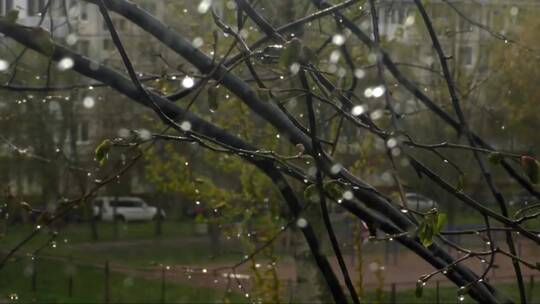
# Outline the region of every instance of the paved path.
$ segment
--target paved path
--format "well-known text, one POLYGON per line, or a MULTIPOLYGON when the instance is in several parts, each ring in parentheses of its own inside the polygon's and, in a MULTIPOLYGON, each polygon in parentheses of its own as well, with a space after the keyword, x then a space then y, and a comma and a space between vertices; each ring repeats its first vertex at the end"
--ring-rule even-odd
MULTIPOLYGON (((382 255, 369 254, 364 257, 364 269, 363 274, 365 288, 375 287, 378 283, 373 270, 378 267, 383 267, 385 286, 395 283, 397 289, 413 289, 420 276, 434 271, 433 267, 412 252, 401 250, 395 261, 390 261, 386 264, 380 263, 385 259, 382 255)), ((213 287, 220 289, 228 287, 231 283, 234 287, 239 283, 247 285, 249 281, 250 267, 249 262, 236 269, 236 273, 240 278, 228 281, 225 277, 227 273, 231 274, 232 269, 223 269, 219 272, 214 273, 212 269, 227 267, 231 264, 220 264, 211 262, 204 265, 170 265, 170 269, 166 271, 166 280, 170 282, 181 282, 198 286, 213 287), (208 270, 203 274, 202 269, 208 270)), ((493 282, 514 282, 513 269, 510 259, 498 254, 496 261, 497 267, 490 271, 488 277, 493 282)), ((136 269, 116 264, 111 264, 112 270, 128 274, 154 279, 161 279, 161 269, 153 267, 136 269)), ((292 259, 285 259, 278 262, 277 267, 279 279, 283 282, 296 282, 296 265, 292 259)), ((531 244, 527 245, 523 244, 521 257, 534 262, 538 259, 537 247, 531 244)), ((472 259, 463 263, 478 273, 485 269, 488 263, 483 263, 478 259, 472 259)), ((357 277, 356 266, 352 256, 345 256, 346 262, 353 278, 357 277)), ((539 271, 522 266, 523 276, 540 275, 539 271)), ((439 274, 432 279, 433 285, 438 279, 443 285, 451 283, 443 275, 439 274)), ((336 259, 331 257, 330 261, 337 274, 341 278, 336 259)), ((265 260, 256 260, 262 267, 266 267, 265 260)), ((133 245, 128 241, 124 243, 133 245)))

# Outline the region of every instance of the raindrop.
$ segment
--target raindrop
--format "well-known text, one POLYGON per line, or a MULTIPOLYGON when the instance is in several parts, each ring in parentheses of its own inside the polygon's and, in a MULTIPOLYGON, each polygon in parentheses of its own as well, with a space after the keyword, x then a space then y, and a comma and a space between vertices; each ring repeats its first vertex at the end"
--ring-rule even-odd
POLYGON ((226 5, 229 10, 235 10, 236 8, 236 4, 235 2, 231 0, 232 1, 228 1, 226 5))
POLYGON ((414 25, 415 21, 415 16, 413 15, 411 15, 407 17, 404 24, 406 26, 410 26, 414 25))
POLYGON ((333 63, 337 63, 339 60, 341 56, 341 54, 339 50, 334 50, 330 55, 330 62, 333 63))
POLYGON ((194 79, 188 76, 186 76, 182 81, 182 86, 186 88, 192 88, 194 85, 194 79))
POLYGON ((344 44, 346 40, 345 36, 341 34, 335 34, 332 38, 332 43, 333 43, 338 46, 340 46, 344 44))
POLYGON ((378 98, 382 96, 385 92, 385 88, 382 86, 378 86, 374 88, 373 89, 372 94, 373 92, 373 97, 378 98))
POLYGON ((130 131, 128 129, 124 128, 120 128, 118 131, 118 135, 121 137, 128 137, 130 133, 130 131))
POLYGON ((381 118, 383 114, 383 111, 381 110, 375 110, 377 111, 373 111, 370 115, 370 118, 373 120, 377 120, 381 118))
POLYGON ((95 105, 95 100, 94 98, 90 96, 86 96, 83 100, 83 106, 88 109, 90 109, 94 107, 95 105))
POLYGON ((335 164, 331 167, 330 172, 333 174, 338 174, 341 170, 342 169, 342 165, 340 164, 335 164))
POLYGON ((395 147, 396 147, 397 143, 397 140, 394 138, 390 138, 389 140, 388 138, 387 144, 386 142, 387 147, 391 149, 395 147))
POLYGON ((292 63, 294 64, 291 64, 290 69, 291 73, 294 75, 298 73, 300 69, 300 64, 296 63, 292 63))
POLYGON ((368 98, 371 98, 373 95, 373 89, 370 87, 369 87, 365 89, 364 92, 364 96, 368 98))
POLYGON ((346 200, 352 200, 354 196, 352 192, 348 190, 343 193, 343 198, 346 200))
POLYGON ((71 33, 67 35, 65 39, 67 44, 70 45, 74 45, 78 40, 78 36, 74 33, 71 33))
POLYGON ((187 132, 191 130, 191 126, 192 127, 190 122, 188 121, 183 121, 180 126, 181 129, 185 132, 187 132))
POLYGON ((194 38, 192 43, 195 48, 199 48, 204 44, 204 40, 200 37, 195 37, 197 38, 194 38))
POLYGON ((363 69, 356 69, 354 72, 354 76, 359 79, 361 79, 365 77, 366 73, 363 69))
POLYGON ((364 106, 360 105, 358 105, 353 107, 351 112, 353 116, 358 116, 364 113, 365 111, 365 110, 364 106))
POLYGON ((307 227, 308 223, 306 219, 302 218, 298 218, 298 220, 296 222, 297 227, 302 228, 303 228, 307 227))
POLYGON ((146 129, 141 129, 137 132, 139 132, 139 137, 143 140, 149 140, 151 137, 151 132, 146 129))
POLYGON ((57 66, 60 71, 64 71, 70 69, 74 66, 74 62, 72 58, 66 57, 59 61, 57 66))
POLYGON ((0 59, 0 71, 6 71, 9 67, 9 63, 5 60, 0 59))
POLYGON ((515 6, 514 6, 510 9, 510 13, 512 16, 516 16, 519 12, 519 8, 515 6))
POLYGON ((198 11, 200 14, 204 14, 208 11, 211 6, 212 2, 211 0, 202 0, 199 5, 198 7, 198 11))

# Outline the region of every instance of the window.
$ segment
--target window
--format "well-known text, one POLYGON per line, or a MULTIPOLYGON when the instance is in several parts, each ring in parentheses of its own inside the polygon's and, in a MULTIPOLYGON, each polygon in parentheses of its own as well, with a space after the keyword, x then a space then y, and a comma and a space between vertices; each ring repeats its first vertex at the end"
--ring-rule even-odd
POLYGON ((469 21, 464 18, 461 18, 460 16, 458 23, 458 31, 462 32, 466 32, 471 31, 471 27, 469 21))
POLYGON ((390 8, 386 10, 384 16, 384 22, 385 24, 389 24, 393 22, 392 21, 394 12, 394 10, 390 8))
POLYGON ((127 200, 114 200, 109 204, 113 207, 131 207, 129 208, 143 207, 143 203, 139 201, 127 200))
MULTIPOLYGON (((112 21, 115 29, 118 31, 122 31, 125 30, 126 24, 125 20, 123 19, 113 19, 112 21)), ((103 21, 103 30, 108 31, 109 29, 105 21, 103 21)))
POLYGON ((47 0, 27 0, 27 5, 28 15, 31 16, 35 16, 39 13, 44 10, 46 3, 47 0))
POLYGON ((87 40, 80 40, 79 43, 79 51, 84 55, 89 55, 90 46, 90 42, 87 40))
POLYGON ((402 9, 398 9, 397 12, 397 22, 395 23, 402 24, 403 24, 405 20, 405 18, 407 14, 406 10, 402 9))
POLYGON ((111 39, 104 39, 103 42, 103 48, 104 50, 108 50, 109 51, 114 49, 114 47, 113 43, 111 39))
POLYGON ((472 56, 473 52, 472 51, 472 47, 466 46, 464 47, 460 47, 459 52, 459 61, 461 65, 468 66, 472 64, 472 56))
POLYGON ((0 14, 6 15, 4 14, 6 14, 11 10, 13 9, 13 0, 7 0, 4 2, 5 1, 0 1, 0 14))
POLYGON ((78 126, 77 142, 82 143, 87 143, 89 140, 89 122, 87 121, 81 121, 78 126))
POLYGON ((103 204, 103 200, 101 199, 96 199, 95 201, 94 199, 93 205, 99 208, 100 209, 102 208, 103 204))
POLYGON ((121 31, 125 30, 126 26, 126 21, 123 19, 118 19, 113 21, 114 24, 116 29, 119 31, 121 31))
POLYGON ((81 2, 80 5, 80 19, 83 20, 88 20, 88 8, 87 3, 83 2, 81 2))

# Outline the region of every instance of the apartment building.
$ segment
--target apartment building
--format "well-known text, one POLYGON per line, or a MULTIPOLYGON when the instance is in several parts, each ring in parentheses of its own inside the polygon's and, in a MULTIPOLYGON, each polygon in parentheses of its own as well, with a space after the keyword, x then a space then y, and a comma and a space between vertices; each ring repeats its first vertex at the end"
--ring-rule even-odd
MULTIPOLYGON (((450 64, 472 73, 483 73, 487 71, 486 57, 482 54, 483 47, 491 41, 494 34, 509 35, 518 29, 519 18, 540 6, 539 1, 479 0, 475 1, 459 0, 432 0, 426 7, 437 30, 446 53, 454 59, 450 64)), ((54 39, 87 56, 123 71, 118 54, 97 7, 83 0, 0 0, 0 15, 16 9, 19 13, 18 23, 30 26, 39 25, 53 33, 54 39)), ((92 164, 92 151, 102 139, 123 135, 130 129, 140 128, 140 120, 133 119, 135 113, 140 118, 145 110, 140 107, 131 107, 129 102, 119 102, 123 97, 110 91, 105 92, 91 86, 93 81, 80 77, 73 77, 73 83, 89 85, 86 89, 79 89, 62 97, 69 99, 73 106, 71 110, 76 116, 72 121, 75 125, 71 127, 72 132, 61 138, 53 134, 60 148, 68 155, 78 154, 82 164, 92 164)), ((379 26, 384 39, 397 41, 407 47, 426 66, 438 65, 430 43, 426 43, 423 23, 412 0, 380 0, 379 5, 379 26)), ((121 16, 111 13, 115 27, 119 32, 132 59, 138 70, 159 75, 157 55, 174 58, 162 45, 121 16)), ((217 5, 217 13, 221 16, 231 1, 136 0, 138 4, 150 13, 160 18, 165 18, 173 24, 196 22, 201 7, 210 3, 217 5), (183 7, 175 16, 168 10, 181 2, 183 7)), ((38 193, 41 187, 39 179, 29 177, 24 168, 19 187, 23 193, 38 193)), ((58 128, 63 128, 62 100, 47 100, 51 112, 56 113, 58 128)), ((418 70, 416 79, 429 87, 433 75, 423 70, 418 70)), ((8 151, 13 148, 4 142, 3 149, 4 161, 10 162, 8 151)), ((140 177, 134 176, 135 184, 140 185, 140 177)), ((398 61, 400 53, 391 54, 398 61)), ((364 27, 369 30, 369 20, 364 27)))

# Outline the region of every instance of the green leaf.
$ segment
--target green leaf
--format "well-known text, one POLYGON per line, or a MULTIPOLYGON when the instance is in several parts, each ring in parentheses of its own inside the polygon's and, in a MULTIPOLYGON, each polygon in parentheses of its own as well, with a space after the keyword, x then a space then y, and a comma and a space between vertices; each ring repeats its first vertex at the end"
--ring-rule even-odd
POLYGON ((423 294, 423 290, 424 284, 423 286, 424 282, 420 280, 416 283, 415 295, 417 298, 421 298, 423 294))
POLYGON ((433 238, 440 233, 443 227, 447 217, 446 214, 442 213, 434 212, 436 213, 430 213, 424 216, 423 220, 420 224, 417 230, 417 235, 419 239, 423 246, 428 247, 433 244, 433 238))
POLYGON ((423 246, 427 247, 432 244, 432 232, 431 234, 432 229, 431 225, 430 225, 424 220, 425 221, 421 222, 419 228, 418 226, 417 235, 418 237, 423 246))
POLYGON ((444 213, 438 213, 437 218, 435 229, 436 227, 435 232, 436 235, 440 234, 440 232, 444 226, 444 223, 445 225, 447 219, 447 215, 444 213))
POLYGON ((100 165, 104 164, 107 158, 109 152, 112 146, 112 141, 108 140, 110 139, 105 139, 96 147, 95 152, 95 159, 100 165))
POLYGON ((530 156, 522 156, 520 160, 521 160, 521 165, 526 174, 529 178, 530 180, 533 184, 537 184, 539 182, 539 178, 540 164, 536 159, 530 156))
POLYGON ((496 165, 501 163, 501 162, 504 158, 504 157, 501 153, 497 152, 493 152, 488 155, 488 159, 491 163, 496 165))

